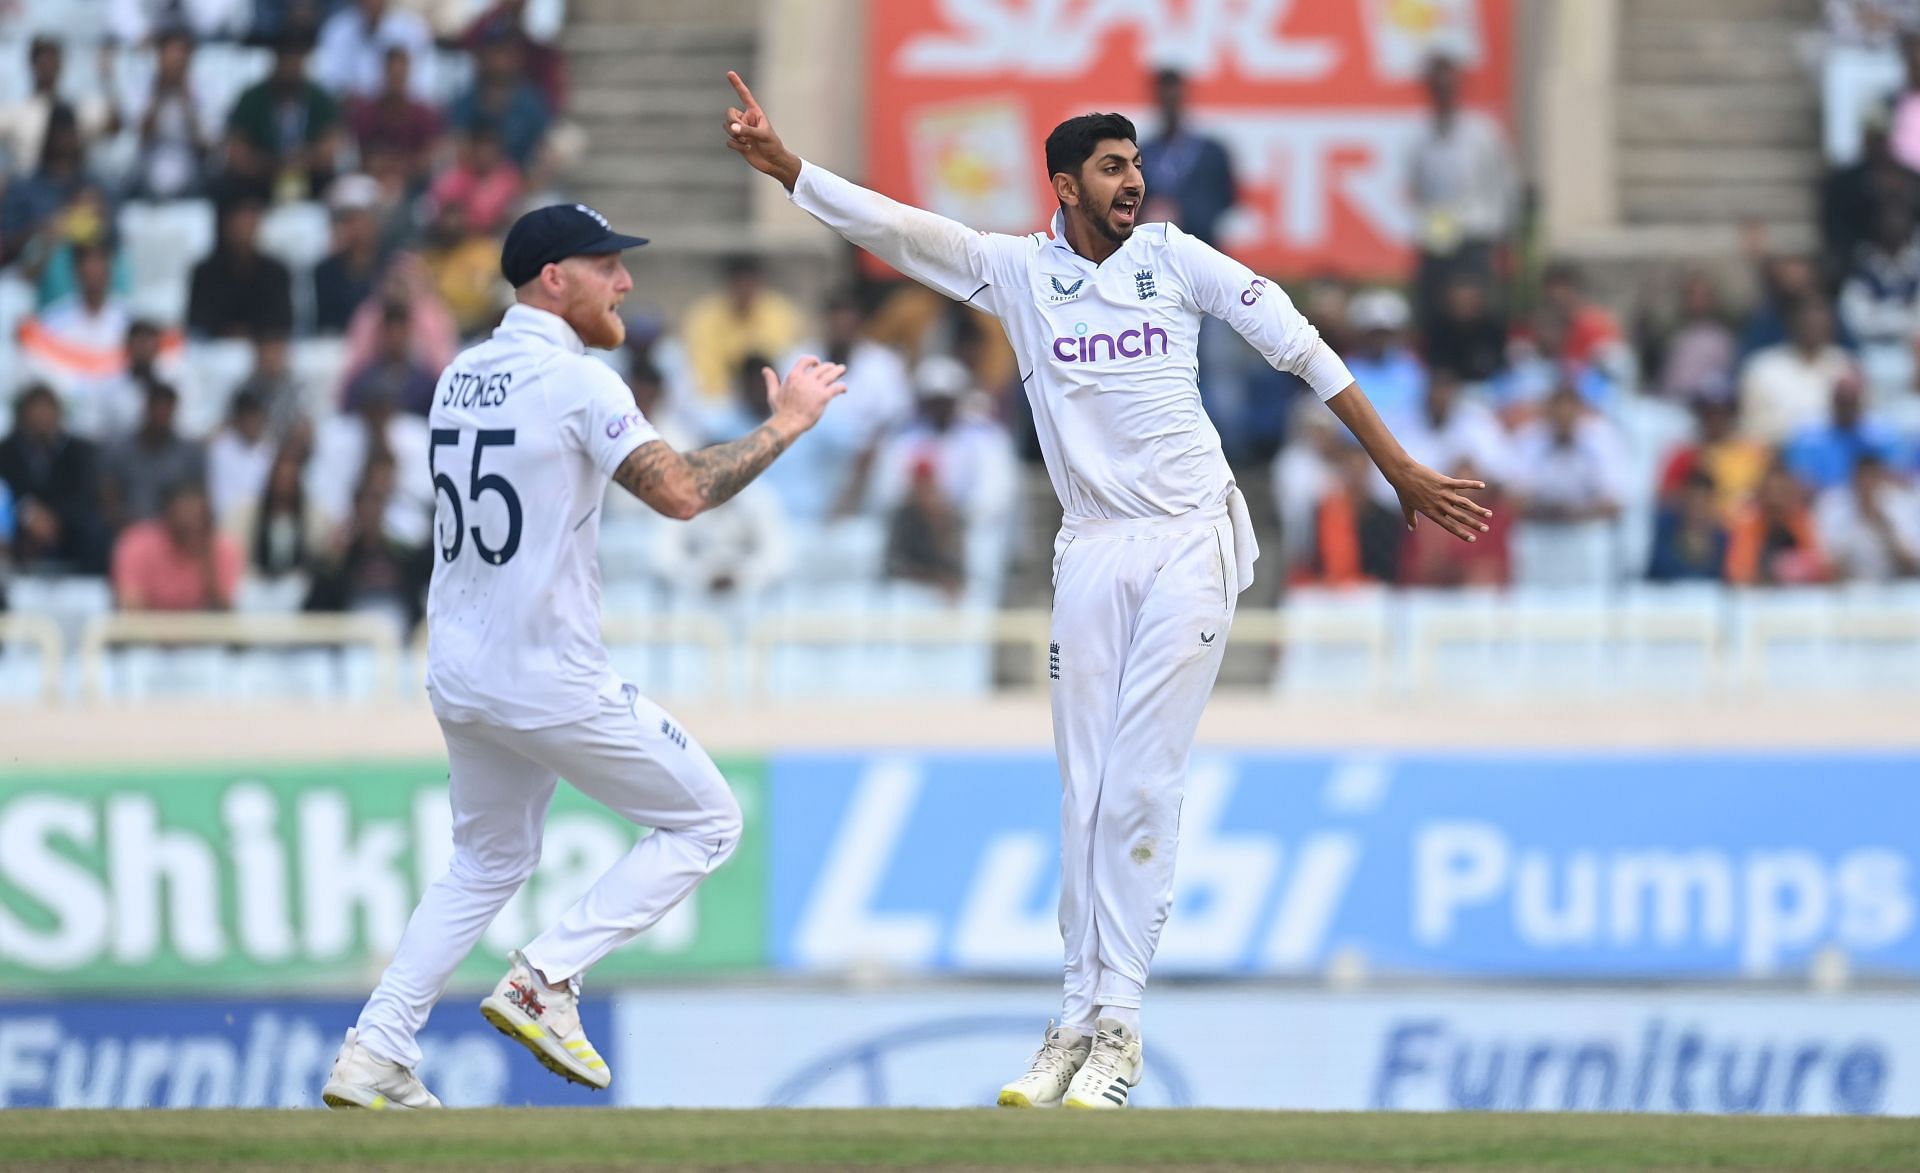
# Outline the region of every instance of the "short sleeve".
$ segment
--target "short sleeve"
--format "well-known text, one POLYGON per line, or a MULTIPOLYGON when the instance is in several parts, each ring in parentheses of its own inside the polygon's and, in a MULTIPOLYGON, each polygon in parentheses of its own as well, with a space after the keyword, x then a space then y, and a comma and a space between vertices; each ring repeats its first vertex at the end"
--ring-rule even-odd
POLYGON ((585 385, 579 416, 579 436, 583 447, 603 475, 612 476, 627 456, 646 443, 660 438, 659 433, 638 408, 629 389, 615 372, 595 360, 584 359, 571 365, 585 385))

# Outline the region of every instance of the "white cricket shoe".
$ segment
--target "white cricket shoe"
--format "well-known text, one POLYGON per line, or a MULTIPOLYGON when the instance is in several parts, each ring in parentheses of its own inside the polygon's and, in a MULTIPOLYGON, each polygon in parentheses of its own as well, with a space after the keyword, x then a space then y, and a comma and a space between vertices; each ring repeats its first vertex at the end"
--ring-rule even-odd
POLYGON ((1143 1069, 1143 1048, 1139 1036, 1116 1020, 1103 1018, 1098 1021, 1090 1054, 1073 1078, 1063 1100, 1064 1107, 1078 1109, 1114 1109, 1126 1107, 1131 1090, 1140 1082, 1143 1069))
POLYGON ((1057 1107, 1075 1074, 1087 1060, 1092 1041, 1085 1036, 1071 1033, 1049 1021, 1042 1047, 1035 1054, 1026 1073, 1003 1087, 998 1096, 997 1106, 1008 1108, 1057 1107))
POLYGON ((492 993, 480 1003, 480 1011, 493 1026, 528 1049, 545 1067, 566 1079, 602 1091, 610 1085, 611 1070, 586 1037, 578 1013, 578 995, 571 983, 563 990, 550 989, 536 975, 518 950, 510 953, 511 968, 492 993))
POLYGON ((374 1055, 358 1042, 357 1029, 349 1029, 322 1092, 323 1104, 332 1109, 405 1110, 442 1108, 441 1102, 428 1090, 411 1069, 374 1055))

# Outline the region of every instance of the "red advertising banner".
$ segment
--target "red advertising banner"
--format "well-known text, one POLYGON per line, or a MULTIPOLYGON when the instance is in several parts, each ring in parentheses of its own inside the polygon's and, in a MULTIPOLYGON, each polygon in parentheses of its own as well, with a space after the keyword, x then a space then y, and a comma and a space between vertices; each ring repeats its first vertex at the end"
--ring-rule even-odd
POLYGON ((1188 123, 1225 143, 1236 170, 1240 203, 1221 227, 1222 246, 1257 269, 1288 276, 1321 271, 1380 276, 1402 272, 1414 223, 1407 199, 1406 155, 1425 117, 1424 66, 1431 52, 1445 51, 1461 64, 1463 102, 1510 124, 1513 0, 870 0, 868 58, 867 182, 884 192, 985 230, 1026 232, 1045 227, 1054 206, 1041 147, 1050 128, 1075 113, 1115 110, 1133 117, 1144 140, 1156 133, 1151 74, 1158 68, 1175 67, 1188 76, 1188 123))

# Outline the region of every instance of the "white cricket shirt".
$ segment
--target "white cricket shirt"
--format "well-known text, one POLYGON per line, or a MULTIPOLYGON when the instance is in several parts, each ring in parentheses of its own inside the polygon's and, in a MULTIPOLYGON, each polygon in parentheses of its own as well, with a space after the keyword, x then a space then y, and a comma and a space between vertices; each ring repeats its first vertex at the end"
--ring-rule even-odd
POLYGON ((1141 224, 1111 257, 1097 265, 1071 250, 1058 212, 1050 232, 1019 236, 984 233, 869 191, 811 163, 804 163, 791 197, 799 207, 919 282, 999 317, 1018 358, 1049 475, 1067 516, 1102 519, 1171 516, 1222 504, 1234 486, 1218 434, 1203 409, 1197 383, 1197 343, 1203 314, 1226 320, 1276 368, 1300 374, 1324 401, 1353 383, 1347 368, 1281 289, 1171 224, 1141 224))
POLYGON ((427 687, 437 716, 451 721, 479 721, 519 729, 543 728, 591 717, 602 695, 615 695, 619 687, 600 636, 600 588, 597 553, 601 509, 610 476, 633 450, 658 437, 616 372, 586 354, 584 344, 562 318, 542 310, 515 304, 488 340, 461 353, 438 381, 428 421, 436 500, 434 520, 435 563, 428 598, 429 645, 427 687))

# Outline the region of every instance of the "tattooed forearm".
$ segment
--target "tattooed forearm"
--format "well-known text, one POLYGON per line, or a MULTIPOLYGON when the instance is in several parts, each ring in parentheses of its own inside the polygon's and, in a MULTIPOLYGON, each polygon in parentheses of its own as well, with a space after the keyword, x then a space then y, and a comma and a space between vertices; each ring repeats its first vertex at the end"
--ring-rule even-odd
POLYGON ((786 447, 786 440, 772 425, 763 424, 747 436, 686 454, 685 461, 693 476, 694 483, 707 508, 712 508, 732 498, 763 472, 786 447))
POLYGON ((665 441, 653 440, 637 448, 626 457, 614 473, 614 481, 638 498, 650 501, 676 467, 683 467, 683 458, 665 441))

